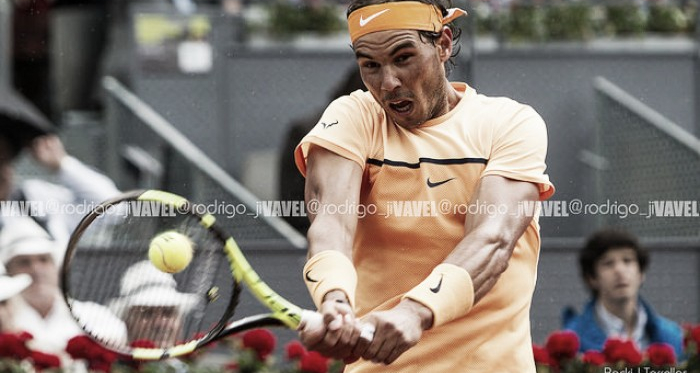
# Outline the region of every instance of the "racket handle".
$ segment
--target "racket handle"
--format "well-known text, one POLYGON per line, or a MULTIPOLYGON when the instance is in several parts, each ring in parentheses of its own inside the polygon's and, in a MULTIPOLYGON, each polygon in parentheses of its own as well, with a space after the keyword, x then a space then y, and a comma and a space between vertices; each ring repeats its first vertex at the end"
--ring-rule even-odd
POLYGON ((324 328, 323 316, 319 313, 314 311, 307 310, 303 310, 301 314, 301 320, 297 330, 322 329, 324 328))

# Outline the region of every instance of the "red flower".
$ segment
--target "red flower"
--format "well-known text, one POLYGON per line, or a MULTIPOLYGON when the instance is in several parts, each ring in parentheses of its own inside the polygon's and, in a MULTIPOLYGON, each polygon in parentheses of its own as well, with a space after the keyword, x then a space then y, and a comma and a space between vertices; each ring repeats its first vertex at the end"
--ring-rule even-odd
POLYGON ((0 334, 0 357, 6 357, 15 358, 21 360, 28 358, 31 354, 31 350, 26 346, 26 342, 32 338, 31 334, 24 332, 26 333, 8 333, 0 334))
POLYGON ((37 351, 33 351, 30 357, 36 370, 40 371, 46 369, 58 368, 62 365, 59 357, 55 355, 43 353, 37 351))
POLYGON ((604 365, 606 360, 605 355, 598 351, 593 350, 589 350, 583 354, 581 359, 583 363, 600 367, 604 365))
POLYGON ((68 354, 74 359, 86 359, 90 358, 92 354, 90 352, 93 347, 94 343, 90 338, 84 335, 80 335, 72 338, 68 341, 65 349, 68 354))
POLYGON ((666 343, 652 343, 648 348, 646 352, 647 355, 651 364, 658 367, 668 366, 672 366, 676 364, 676 358, 674 348, 670 345, 666 343))
POLYGON ((295 360, 303 358, 307 353, 305 348, 300 342, 296 341, 292 341, 285 346, 286 354, 286 358, 289 360, 295 360))
POLYGON ((242 338, 243 346, 254 350, 260 361, 265 360, 274 350, 276 342, 276 337, 268 329, 255 329, 245 333, 242 338))
POLYGON ((328 359, 319 353, 315 351, 309 351, 306 355, 302 357, 299 363, 299 367, 302 372, 307 373, 327 373, 329 363, 328 359))
POLYGON ((609 338, 605 343, 603 349, 603 354, 605 355, 607 363, 617 363, 621 361, 632 366, 637 366, 641 363, 643 358, 641 352, 636 347, 632 341, 613 338, 609 338))
POLYGON ((700 354, 700 325, 695 326, 689 325, 686 328, 686 332, 684 340, 684 348, 687 349, 690 347, 690 342, 694 343, 695 347, 695 353, 700 354))
POLYGON ((533 350, 534 358, 536 364, 541 365, 550 366, 551 364, 550 355, 549 357, 549 352, 544 348, 535 344, 532 345, 533 350))
POLYGON ((18 339, 23 342, 27 342, 33 339, 33 335, 31 333, 24 331, 23 331, 17 334, 18 339))
POLYGON ((156 344, 152 341, 143 339, 139 339, 131 342, 130 347, 135 348, 156 348, 156 344))
POLYGON ((82 359, 86 360, 91 371, 96 371, 109 372, 113 363, 119 358, 119 355, 103 347, 88 337, 83 335, 71 338, 68 342, 65 351, 74 359, 82 359))
POLYGON ((548 338, 546 342, 546 348, 551 358, 557 361, 564 359, 571 359, 575 357, 578 351, 580 344, 577 334, 573 331, 565 330, 566 331, 553 332, 548 338))

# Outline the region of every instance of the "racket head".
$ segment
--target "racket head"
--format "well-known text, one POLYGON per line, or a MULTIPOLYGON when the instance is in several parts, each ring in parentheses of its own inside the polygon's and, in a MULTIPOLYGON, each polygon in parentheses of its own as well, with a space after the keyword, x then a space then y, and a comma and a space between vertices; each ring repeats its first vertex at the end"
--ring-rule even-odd
POLYGON ((65 300, 75 320, 92 339, 115 352, 141 360, 154 360, 185 355, 216 339, 234 313, 242 289, 229 247, 236 242, 215 225, 215 218, 211 215, 198 213, 190 202, 180 196, 160 191, 149 190, 127 192, 99 205, 83 218, 71 236, 61 270, 61 286, 65 300), (185 235, 193 245, 192 260, 183 271, 171 274, 159 271, 148 259, 149 243, 158 233, 172 231, 185 235))

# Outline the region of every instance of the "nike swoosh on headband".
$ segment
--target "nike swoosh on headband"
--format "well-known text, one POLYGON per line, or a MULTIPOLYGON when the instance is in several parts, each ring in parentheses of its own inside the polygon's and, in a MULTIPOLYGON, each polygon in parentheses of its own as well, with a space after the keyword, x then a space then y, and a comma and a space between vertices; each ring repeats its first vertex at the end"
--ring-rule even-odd
POLYGON ((372 15, 366 18, 366 19, 361 16, 359 22, 360 27, 363 27, 377 17, 386 12, 392 9, 385 9, 372 15))

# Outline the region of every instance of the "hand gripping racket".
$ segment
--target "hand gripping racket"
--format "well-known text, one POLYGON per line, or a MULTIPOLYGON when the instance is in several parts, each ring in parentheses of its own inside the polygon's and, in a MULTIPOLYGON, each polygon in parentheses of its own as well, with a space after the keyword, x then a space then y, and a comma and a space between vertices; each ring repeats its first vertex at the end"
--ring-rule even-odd
POLYGON ((71 236, 62 267, 61 284, 64 296, 73 316, 86 333, 105 347, 140 360, 154 360, 185 355, 220 338, 248 329, 270 326, 283 326, 295 330, 305 326, 322 327, 322 318, 320 314, 302 308, 284 299, 263 282, 246 259, 234 239, 218 227, 214 215, 198 213, 195 205, 178 195, 156 190, 128 192, 99 205, 83 218, 71 236), (182 271, 171 274, 158 270, 148 256, 152 238, 164 232, 175 232, 186 237, 192 248, 192 259, 182 271), (230 322, 244 285, 269 312, 230 322))

